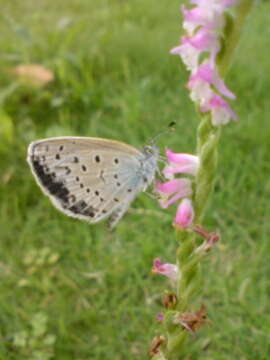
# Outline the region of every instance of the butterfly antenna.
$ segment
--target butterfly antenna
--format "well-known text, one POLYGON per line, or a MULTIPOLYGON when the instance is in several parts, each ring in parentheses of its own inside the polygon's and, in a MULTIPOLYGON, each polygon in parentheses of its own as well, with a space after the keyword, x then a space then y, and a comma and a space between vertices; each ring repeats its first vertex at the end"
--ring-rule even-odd
POLYGON ((170 132, 175 131, 174 125, 175 127, 176 123, 176 122, 172 121, 174 122, 169 123, 165 130, 162 131, 158 133, 153 137, 151 138, 149 142, 151 143, 155 143, 157 138, 159 138, 159 137, 164 135, 170 132))

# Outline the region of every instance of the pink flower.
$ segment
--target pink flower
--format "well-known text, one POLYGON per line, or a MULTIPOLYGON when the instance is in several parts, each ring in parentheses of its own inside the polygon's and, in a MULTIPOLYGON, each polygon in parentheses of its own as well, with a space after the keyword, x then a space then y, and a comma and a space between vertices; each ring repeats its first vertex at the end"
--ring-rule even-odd
POLYGON ((170 149, 166 149, 166 156, 169 163, 170 164, 166 166, 163 171, 164 175, 166 176, 177 173, 184 173, 194 175, 196 174, 199 164, 199 160, 198 156, 193 155, 184 153, 175 153, 171 150, 170 149))
POLYGON ((192 224, 194 217, 194 212, 192 204, 190 199, 186 198, 182 200, 178 207, 174 221, 174 226, 179 227, 185 228, 190 226, 192 224))
POLYGON ((162 322, 164 318, 164 314, 160 312, 155 315, 157 316, 155 316, 157 321, 162 322))
POLYGON ((166 208, 171 204, 181 198, 190 196, 192 192, 190 179, 184 178, 177 178, 168 181, 164 183, 159 182, 161 181, 156 181, 155 187, 155 191, 159 194, 160 198, 159 202, 161 207, 166 208))
POLYGON ((169 278, 173 280, 176 280, 178 273, 179 270, 175 264, 166 263, 162 264, 160 258, 156 258, 153 261, 152 273, 158 273, 168 277, 169 278))
POLYGON ((209 101, 201 107, 201 111, 204 112, 210 111, 213 125, 217 125, 224 124, 228 123, 231 119, 236 120, 237 119, 236 115, 227 102, 221 97, 219 95, 213 94, 209 101))
POLYGON ((200 53, 200 50, 199 50, 195 48, 190 44, 186 42, 186 43, 183 44, 173 48, 170 52, 172 54, 178 54, 181 58, 184 63, 189 70, 191 70, 198 66, 198 61, 200 53))
POLYGON ((211 6, 203 7, 198 6, 191 9, 188 9, 183 5, 180 7, 184 18, 183 27, 187 32, 191 36, 195 30, 200 26, 207 26, 207 27, 212 29, 216 29, 221 26, 221 17, 216 15, 216 13, 211 6))
POLYGON ((203 28, 199 28, 193 36, 182 36, 181 41, 181 45, 172 49, 171 52, 173 54, 179 54, 182 60, 185 64, 189 70, 193 70, 198 66, 198 62, 200 54, 204 51, 210 52, 210 57, 213 61, 220 48, 217 33, 213 31, 206 27, 201 27, 203 28))
POLYGON ((217 32, 210 30, 207 26, 199 28, 193 36, 183 36, 182 38, 182 42, 183 44, 188 43, 198 50, 203 51, 208 51, 216 53, 219 49, 219 43, 217 35, 217 32))
POLYGON ((200 7, 196 7, 191 9, 187 9, 184 4, 183 6, 182 4, 181 9, 183 16, 184 21, 183 24, 183 28, 186 30, 188 34, 192 34, 195 29, 199 26, 201 25, 205 25, 209 21, 209 17, 208 13, 205 13, 200 7))
POLYGON ((199 67, 195 69, 195 75, 191 75, 187 85, 187 87, 190 91, 190 97, 194 102, 199 104, 201 105, 208 101, 211 97, 213 93, 213 92, 209 83, 209 82, 204 80, 201 76, 201 74, 197 74, 197 70, 198 70, 200 66, 199 67))
POLYGON ((210 63, 207 59, 205 62, 200 65, 194 70, 189 79, 187 87, 192 91, 190 95, 193 101, 198 102, 202 105, 210 99, 212 95, 212 90, 210 86, 211 85, 217 89, 221 94, 227 97, 234 99, 235 95, 228 89, 223 81, 218 74, 216 69, 210 63))

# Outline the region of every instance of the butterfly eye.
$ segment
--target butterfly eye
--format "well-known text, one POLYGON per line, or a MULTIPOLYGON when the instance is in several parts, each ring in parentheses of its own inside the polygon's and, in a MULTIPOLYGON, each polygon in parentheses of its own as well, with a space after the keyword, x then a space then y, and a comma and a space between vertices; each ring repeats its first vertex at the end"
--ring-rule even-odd
POLYGON ((153 153, 153 149, 152 146, 148 145, 146 145, 145 147, 144 145, 144 150, 146 154, 152 154, 153 153))

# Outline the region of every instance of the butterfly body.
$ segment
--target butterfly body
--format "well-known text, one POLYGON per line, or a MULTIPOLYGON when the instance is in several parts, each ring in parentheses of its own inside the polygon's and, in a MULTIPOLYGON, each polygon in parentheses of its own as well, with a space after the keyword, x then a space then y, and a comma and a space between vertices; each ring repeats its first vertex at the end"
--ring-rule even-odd
POLYGON ((49 197, 57 208, 70 216, 86 220, 92 224, 108 217, 111 228, 115 225, 127 210, 131 203, 138 193, 145 190, 153 181, 157 170, 158 150, 155 145, 148 145, 141 150, 124 143, 118 141, 100 138, 82 137, 59 137, 37 140, 29 145, 27 159, 38 184, 49 197))

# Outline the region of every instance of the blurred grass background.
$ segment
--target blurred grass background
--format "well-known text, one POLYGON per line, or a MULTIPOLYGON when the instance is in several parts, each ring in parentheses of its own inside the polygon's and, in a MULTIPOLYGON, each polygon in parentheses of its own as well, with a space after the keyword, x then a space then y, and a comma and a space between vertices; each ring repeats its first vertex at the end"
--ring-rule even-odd
MULTIPOLYGON (((179 1, 108 0, 22 1, 2 2, 0 57, 0 127, 1 135, 0 152, 1 177, 0 213, 0 360, 56 360, 108 360, 145 359, 149 341, 159 331, 154 316, 161 308, 159 298, 168 285, 165 279, 150 273, 153 256, 174 262, 176 245, 171 225, 174 209, 160 210, 154 201, 141 194, 113 233, 109 233, 104 224, 93 226, 67 217, 55 210, 36 185, 25 160, 28 143, 38 138, 63 135, 98 136, 118 139, 139 147, 171 121, 177 121, 177 131, 159 140, 161 150, 167 145, 176 151, 193 152, 195 147, 196 116, 184 86, 187 75, 178 57, 169 55, 169 49, 177 43, 180 31, 179 1), (32 87, 19 83, 9 69, 21 63, 39 63, 53 71, 56 80, 43 87, 32 87)), ((250 17, 226 82, 239 98, 233 105, 239 116, 239 122, 229 124, 223 131, 220 147, 218 178, 206 220, 207 226, 221 229, 222 239, 203 265, 204 281, 202 296, 211 320, 191 341, 187 354, 181 354, 178 359, 229 360, 267 360, 270 356, 269 258, 270 208, 269 198, 270 184, 270 100, 269 41, 270 37, 269 2, 265 0, 257 6, 250 17)))

